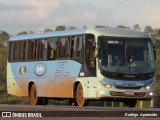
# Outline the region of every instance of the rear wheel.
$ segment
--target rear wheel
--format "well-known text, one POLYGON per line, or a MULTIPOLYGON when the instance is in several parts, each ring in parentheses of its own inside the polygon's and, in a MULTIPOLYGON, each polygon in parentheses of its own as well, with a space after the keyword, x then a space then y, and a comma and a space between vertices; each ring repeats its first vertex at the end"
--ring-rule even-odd
POLYGON ((137 100, 133 99, 128 99, 124 100, 124 105, 127 107, 135 107, 137 103, 137 100))
POLYGON ((43 100, 43 98, 42 97, 38 97, 37 94, 37 92, 35 84, 33 84, 30 91, 30 100, 32 105, 41 105, 43 100))
POLYGON ((88 105, 88 101, 84 98, 82 85, 80 82, 77 87, 76 94, 76 96, 75 96, 78 106, 82 107, 83 106, 87 106, 88 105))

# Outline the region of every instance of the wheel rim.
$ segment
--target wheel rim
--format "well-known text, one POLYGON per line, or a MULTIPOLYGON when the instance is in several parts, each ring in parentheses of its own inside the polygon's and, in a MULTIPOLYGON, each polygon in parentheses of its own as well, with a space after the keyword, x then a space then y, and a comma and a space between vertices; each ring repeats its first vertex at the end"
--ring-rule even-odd
POLYGON ((34 99, 36 99, 36 90, 34 93, 34 99))
POLYGON ((78 84, 76 95, 76 99, 79 106, 83 106, 84 102, 83 91, 81 83, 79 86, 78 84))
POLYGON ((36 104, 37 99, 37 95, 35 86, 33 84, 31 91, 31 104, 34 105, 36 104))

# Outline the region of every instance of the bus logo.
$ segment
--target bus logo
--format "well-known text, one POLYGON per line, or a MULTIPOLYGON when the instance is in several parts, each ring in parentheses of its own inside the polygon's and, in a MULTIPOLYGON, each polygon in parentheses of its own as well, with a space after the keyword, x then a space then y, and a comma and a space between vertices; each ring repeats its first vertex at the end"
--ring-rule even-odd
POLYGON ((67 62, 65 61, 61 62, 58 62, 57 65, 56 69, 55 76, 69 76, 69 72, 67 70, 67 62))
POLYGON ((41 63, 40 63, 36 64, 36 65, 34 69, 34 71, 37 76, 41 76, 45 74, 46 70, 46 68, 45 64, 41 63))
POLYGON ((19 73, 22 75, 24 75, 25 74, 27 70, 25 66, 21 66, 19 69, 19 73))
POLYGON ((41 66, 38 66, 37 64, 37 72, 43 72, 44 70, 45 69, 41 66))

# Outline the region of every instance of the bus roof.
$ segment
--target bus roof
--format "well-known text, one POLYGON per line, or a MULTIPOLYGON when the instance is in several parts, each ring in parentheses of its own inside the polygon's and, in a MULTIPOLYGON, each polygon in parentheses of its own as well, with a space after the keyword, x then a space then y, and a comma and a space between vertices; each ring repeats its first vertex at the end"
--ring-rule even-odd
POLYGON ((121 28, 117 28, 101 27, 86 27, 86 28, 70 30, 59 31, 43 33, 31 34, 15 36, 11 37, 9 41, 14 41, 25 40, 36 39, 40 39, 52 37, 67 36, 77 35, 84 34, 94 34, 96 36, 108 36, 123 37, 127 37, 144 38, 150 38, 149 35, 144 32, 133 30, 121 28))

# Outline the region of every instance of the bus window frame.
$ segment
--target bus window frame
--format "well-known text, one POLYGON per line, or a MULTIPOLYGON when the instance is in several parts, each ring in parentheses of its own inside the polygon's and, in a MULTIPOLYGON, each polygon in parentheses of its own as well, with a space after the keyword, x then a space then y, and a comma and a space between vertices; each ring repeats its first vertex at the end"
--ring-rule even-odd
MULTIPOLYGON (((16 41, 10 41, 9 44, 9 50, 8 61, 11 62, 24 62, 41 61, 47 61, 52 59, 49 59, 48 56, 48 46, 49 44, 48 39, 49 37, 47 38, 33 39, 22 40, 16 41), (39 56, 39 49, 40 47, 39 42, 41 42, 41 40, 45 40, 47 45, 47 47, 45 49, 45 53, 46 55, 44 59, 40 59, 39 56), (21 53, 20 45, 22 41, 25 45, 26 43, 25 52, 25 59, 23 60, 19 57, 21 57, 20 53, 21 53), (11 53, 12 55, 16 54, 15 60, 13 60, 13 57, 11 59, 11 53), (18 46, 16 50, 12 52, 11 50, 15 48, 15 46, 18 46), (12 44, 14 44, 14 48, 12 48, 12 44), (34 52, 33 54, 33 49, 36 53, 36 55, 34 52), (17 50, 18 54, 14 52, 16 52, 17 50), (33 47, 37 46, 36 47, 36 48, 33 47), (35 54, 35 56, 33 55, 35 54)), ((67 39, 67 43, 65 40, 65 46, 66 48, 66 43, 68 44, 67 48, 64 49, 68 51, 65 56, 65 57, 62 58, 61 55, 62 50, 61 45, 59 47, 57 52, 57 48, 56 47, 56 51, 58 54, 59 51, 59 55, 57 54, 56 57, 56 58, 52 60, 64 60, 64 59, 68 60, 83 59, 85 58, 85 35, 87 34, 76 34, 78 35, 61 36, 54 37, 52 38, 57 38, 57 40, 56 42, 60 41, 60 38, 64 38, 67 39), (78 37, 82 37, 82 39, 81 54, 80 56, 75 55, 75 50, 74 47, 76 43, 75 41, 77 40, 78 37), (75 39, 76 37, 76 40, 75 39), (74 53, 71 53, 72 52, 74 53)), ((77 47, 76 49, 78 49, 77 47)))

